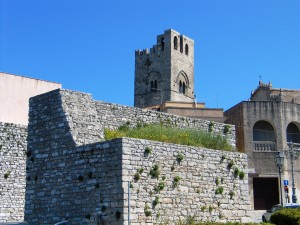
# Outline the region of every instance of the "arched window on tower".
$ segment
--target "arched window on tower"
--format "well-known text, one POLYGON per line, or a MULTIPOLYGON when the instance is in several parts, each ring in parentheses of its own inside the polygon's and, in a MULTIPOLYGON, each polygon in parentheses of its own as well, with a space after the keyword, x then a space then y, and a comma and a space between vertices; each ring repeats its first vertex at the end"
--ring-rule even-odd
POLYGON ((179 84, 179 93, 184 94, 185 94, 186 90, 186 86, 185 82, 180 81, 179 84))
POLYGON ((185 54, 188 55, 189 53, 189 47, 187 43, 185 46, 185 54))
POLYGON ((180 36, 180 51, 182 54, 183 50, 183 38, 184 37, 180 36))
POLYGON ((174 42, 173 40, 174 44, 173 42, 174 46, 174 49, 177 50, 178 48, 178 39, 176 35, 174 38, 174 42))
POLYGON ((183 92, 181 93, 185 94, 186 90, 186 85, 184 81, 183 84, 183 88, 182 86, 183 92))
POLYGON ((164 51, 165 44, 165 40, 163 36, 161 39, 161 50, 164 51))

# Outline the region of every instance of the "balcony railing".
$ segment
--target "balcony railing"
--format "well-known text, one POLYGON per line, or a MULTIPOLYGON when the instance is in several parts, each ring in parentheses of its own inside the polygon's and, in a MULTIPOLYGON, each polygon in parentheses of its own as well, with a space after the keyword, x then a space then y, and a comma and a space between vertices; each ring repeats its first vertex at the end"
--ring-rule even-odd
POLYGON ((267 151, 271 152, 273 151, 277 151, 276 144, 276 142, 268 141, 253 141, 253 145, 254 151, 262 151, 266 152, 267 151))

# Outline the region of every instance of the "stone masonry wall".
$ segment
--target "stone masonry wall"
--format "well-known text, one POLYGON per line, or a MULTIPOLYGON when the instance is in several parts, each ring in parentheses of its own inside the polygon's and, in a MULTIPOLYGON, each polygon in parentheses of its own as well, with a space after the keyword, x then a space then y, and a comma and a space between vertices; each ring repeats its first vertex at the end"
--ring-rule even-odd
MULTIPOLYGON (((194 147, 142 140, 132 139, 123 139, 123 155, 122 166, 123 181, 132 181, 131 189, 130 214, 132 224, 155 224, 168 221, 172 223, 179 220, 184 220, 190 216, 195 218, 198 221, 218 221, 222 222, 231 221, 243 221, 246 217, 246 213, 250 208, 250 200, 248 191, 247 158, 246 154, 206 149, 194 147), (147 154, 147 148, 152 150, 147 154), (233 161, 235 165, 229 167, 233 161), (238 176, 244 173, 244 177, 238 176)), ((125 221, 127 220, 127 194, 125 193, 124 205, 125 221)))
POLYGON ((126 224, 128 215, 126 207, 128 192, 128 182, 132 181, 131 196, 131 219, 136 224, 142 224, 146 221, 153 224, 160 213, 162 219, 176 220, 194 214, 198 219, 209 220, 224 220, 229 218, 235 221, 240 221, 245 215, 248 205, 248 196, 247 175, 241 180, 233 177, 233 168, 227 169, 229 162, 234 162, 236 168, 244 172, 248 169, 246 155, 235 152, 226 152, 127 138, 113 140, 109 142, 100 142, 103 137, 103 131, 105 127, 114 129, 129 121, 131 126, 141 123, 161 122, 184 128, 189 127, 196 129, 210 129, 225 136, 234 144, 234 130, 232 126, 229 133, 223 134, 224 124, 216 123, 212 125, 207 121, 169 115, 162 113, 106 103, 93 101, 90 95, 72 91, 56 90, 30 99, 27 160, 26 189, 25 219, 33 224, 50 224, 67 219, 73 224, 126 224), (150 169, 157 164, 161 170, 159 178, 155 179, 149 177, 150 169), (156 209, 151 209, 152 199, 158 195, 160 199, 156 209), (179 186, 173 189, 173 180, 176 175, 180 177, 179 186), (183 161, 177 165, 176 157, 179 153, 183 155, 183 161), (160 182, 164 182, 164 188, 158 192, 156 187, 160 182), (146 147, 152 148, 152 154, 144 154, 146 147), (138 170, 140 174, 140 180, 134 179, 138 170), (150 209, 145 209, 146 202, 150 209))
POLYGON ((26 175, 25 171, 26 167, 27 129, 27 127, 23 125, 19 125, 8 123, 0 123, 0 222, 13 221, 22 221, 24 218, 25 188, 25 179, 26 175))
POLYGON ((198 148, 137 139, 122 138, 106 142, 92 144, 63 150, 60 154, 52 154, 50 149, 47 159, 43 158, 46 152, 39 153, 37 149, 32 155, 36 160, 28 160, 26 204, 25 219, 33 225, 38 224, 53 224, 59 221, 68 220, 72 224, 107 224, 114 225, 127 224, 128 219, 128 182, 131 182, 130 195, 130 212, 131 224, 153 224, 164 221, 174 222, 191 216, 200 221, 241 221, 246 217, 246 213, 249 208, 249 201, 247 177, 247 158, 245 154, 198 148), (234 176, 235 167, 244 172, 246 176, 242 179, 234 176), (152 177, 151 171, 157 164, 159 173, 158 178, 152 177), (174 182, 174 177, 179 177, 178 187, 174 182), (231 161, 235 163, 230 170, 228 166, 231 161), (151 152, 147 154, 145 148, 151 148, 151 152), (179 162, 178 157, 181 153, 183 160, 179 162))
MULTIPOLYGON (((146 110, 134 107, 125 106, 117 104, 102 102, 93 100, 91 95, 74 91, 64 90, 55 90, 39 97, 42 99, 49 95, 50 96, 59 96, 62 105, 61 109, 65 114, 73 141, 78 145, 87 144, 97 142, 100 140, 104 140, 104 128, 115 129, 129 122, 132 127, 136 126, 139 123, 162 123, 183 128, 188 128, 206 131, 212 130, 213 133, 222 135, 227 138, 228 142, 235 147, 235 127, 231 125, 226 125, 222 123, 212 122, 205 120, 198 119, 173 115, 156 111, 146 110), (229 127, 229 133, 224 134, 225 127, 229 127)), ((32 108, 36 106, 33 104, 32 108)))

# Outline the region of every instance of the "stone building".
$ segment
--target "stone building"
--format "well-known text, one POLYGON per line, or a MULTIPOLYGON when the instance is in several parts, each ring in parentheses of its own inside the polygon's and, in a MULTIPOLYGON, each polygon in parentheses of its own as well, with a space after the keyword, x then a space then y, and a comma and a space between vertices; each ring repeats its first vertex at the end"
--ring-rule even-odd
POLYGON ((62 84, 36 79, 0 72, 0 122, 12 123, 17 124, 27 125, 28 121, 29 99, 31 97, 43 93, 56 89, 61 88, 62 84))
POLYGON ((300 167, 299 158, 293 162, 295 175, 292 177, 291 159, 299 156, 300 138, 300 90, 293 90, 273 88, 271 84, 264 84, 261 80, 258 87, 251 94, 250 100, 241 102, 226 111, 224 115, 228 118, 225 122, 236 126, 237 148, 248 155, 249 171, 250 196, 252 196, 252 207, 255 209, 267 209, 280 201, 280 186, 278 169, 275 162, 275 158, 278 151, 285 151, 285 156, 282 180, 289 181, 287 186, 289 193, 282 192, 283 202, 292 201, 292 197, 299 196, 300 192, 300 167), (287 142, 294 142, 295 156, 291 158, 291 152, 287 142), (292 195, 292 181, 294 176, 294 178, 295 187, 294 191, 296 195, 292 195))
POLYGON ((194 40, 171 29, 169 29, 162 34, 157 36, 157 43, 151 49, 137 50, 135 53, 135 73, 134 96, 134 106, 137 107, 160 111, 178 115, 211 120, 220 122, 224 122, 225 118, 223 113, 223 109, 217 108, 213 109, 205 108, 205 103, 197 103, 194 88, 194 40))

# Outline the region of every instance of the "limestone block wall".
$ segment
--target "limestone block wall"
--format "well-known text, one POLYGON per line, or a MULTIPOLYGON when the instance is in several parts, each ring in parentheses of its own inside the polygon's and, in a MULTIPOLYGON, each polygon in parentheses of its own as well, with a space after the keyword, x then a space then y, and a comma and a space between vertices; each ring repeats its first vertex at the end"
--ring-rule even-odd
POLYGON ((53 224, 59 221, 68 220, 73 224, 108 224, 113 225, 128 224, 128 190, 130 190, 130 216, 132 224, 154 224, 165 221, 173 222, 193 216, 200 221, 241 221, 245 218, 250 205, 249 201, 247 175, 247 158, 245 154, 234 152, 228 152, 136 139, 121 138, 106 142, 96 143, 62 150, 59 154, 43 151, 35 150, 29 158, 28 163, 25 219, 33 225, 38 224, 53 224), (245 172, 245 176, 241 179, 233 173, 236 169, 245 172), (233 166, 229 168, 230 162, 234 162, 233 166), (131 187, 127 188, 130 181, 131 187), (30 160, 32 156, 35 160, 30 160), (182 154, 182 160, 179 159, 182 154), (148 153, 147 149, 151 149, 148 153))
POLYGON ((26 167, 27 129, 27 126, 8 123, 4 123, 0 122, 0 222, 13 221, 22 221, 24 217, 25 188, 25 179, 26 175, 25 171, 26 167))
POLYGON ((104 128, 116 129, 120 126, 129 122, 132 127, 136 126, 139 123, 162 123, 183 128, 189 128, 207 131, 212 130, 213 133, 223 135, 231 145, 235 147, 235 127, 231 125, 199 119, 178 116, 156 111, 148 110, 116 104, 93 100, 90 94, 67 90, 58 89, 32 98, 30 100, 30 118, 29 123, 31 123, 33 133, 41 135, 39 132, 44 132, 42 142, 51 138, 47 134, 47 130, 52 129, 56 126, 60 128, 59 130, 65 133, 65 141, 71 141, 66 145, 77 146, 97 142, 104 139, 104 128), (42 131, 36 121, 41 114, 43 114, 39 119, 43 120, 43 125, 47 127, 42 131), (224 133, 225 127, 229 127, 229 132, 224 133), (59 120, 56 125, 53 125, 55 120, 59 120))
MULTIPOLYGON (((122 169, 123 181, 132 181, 130 199, 130 215, 132 224, 156 224, 167 221, 172 222, 185 219, 189 216, 193 217, 198 221, 242 221, 246 217, 246 213, 250 208, 250 200, 248 192, 247 159, 246 154, 233 152, 229 152, 199 148, 144 140, 130 139, 123 139, 123 152, 122 169), (244 178, 240 178, 237 171, 245 174, 244 178), (231 163, 235 164, 230 167, 231 163)), ((127 211, 128 201, 125 187, 124 204, 124 220, 127 221, 127 211)))
POLYGON ((98 224, 102 221, 109 221, 109 224, 120 224, 123 207, 122 172, 122 143, 119 139, 114 141, 98 143, 77 147, 65 149, 51 149, 39 151, 38 149, 34 150, 30 159, 34 157, 34 160, 28 160, 25 214, 25 219, 33 225, 46 224, 52 225, 60 221, 67 220, 72 224, 84 225, 87 224, 98 224))
MULTIPOLYGON (((64 122, 68 123, 69 131, 73 141, 77 145, 87 144, 97 142, 104 139, 104 128, 116 129, 120 126, 129 122, 132 127, 136 126, 139 123, 162 123, 183 128, 189 128, 206 131, 212 130, 213 133, 222 135, 227 138, 228 142, 235 147, 235 127, 231 125, 226 125, 221 123, 198 119, 173 115, 156 111, 148 110, 116 104, 93 100, 91 95, 79 92, 64 90, 56 90, 36 97, 31 100, 31 109, 35 109, 37 105, 36 101, 41 101, 48 110, 55 106, 50 106, 46 99, 51 99, 50 103, 56 105, 55 107, 60 107, 60 113, 62 113, 64 117, 64 122), (225 133, 224 132, 225 127, 229 127, 229 132, 225 133)), ((41 109, 36 109, 37 113, 41 109)))

